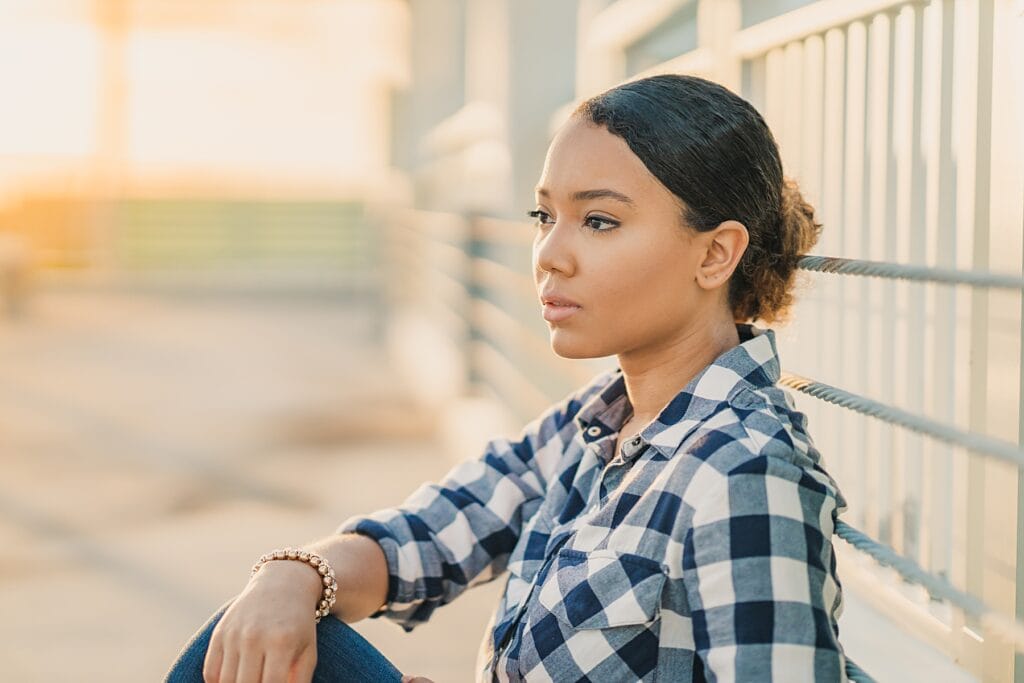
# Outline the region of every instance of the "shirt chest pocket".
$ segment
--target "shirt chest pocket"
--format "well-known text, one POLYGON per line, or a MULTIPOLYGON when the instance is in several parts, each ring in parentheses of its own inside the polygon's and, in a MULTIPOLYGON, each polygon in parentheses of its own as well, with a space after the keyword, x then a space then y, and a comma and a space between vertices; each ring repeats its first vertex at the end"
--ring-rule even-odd
POLYGON ((576 629, 595 629, 651 623, 657 616, 666 574, 661 564, 647 557, 607 549, 585 552, 563 548, 556 554, 538 596, 538 602, 549 612, 576 629))

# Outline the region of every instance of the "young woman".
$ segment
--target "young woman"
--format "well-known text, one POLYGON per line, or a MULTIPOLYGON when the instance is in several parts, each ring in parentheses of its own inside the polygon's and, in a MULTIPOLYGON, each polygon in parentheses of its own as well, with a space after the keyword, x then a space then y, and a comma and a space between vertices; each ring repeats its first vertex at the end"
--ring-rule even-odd
POLYGON ((265 561, 239 596, 213 617, 186 648, 170 675, 172 681, 236 682, 404 680, 400 673, 344 622, 385 615, 410 630, 471 586, 508 574, 507 585, 479 651, 477 677, 483 681, 844 681, 845 657, 837 635, 841 595, 830 537, 845 500, 826 471, 791 397, 775 384, 781 370, 773 331, 751 323, 779 321, 790 307, 797 258, 815 244, 820 227, 793 182, 784 179, 777 146, 763 119, 749 103, 719 85, 695 77, 664 75, 620 85, 583 103, 552 141, 537 189, 532 270, 554 352, 565 358, 617 357, 618 364, 538 415, 515 439, 493 438, 479 459, 462 462, 439 483, 421 486, 401 506, 346 520, 336 534, 304 549, 321 555, 337 576, 335 617, 315 625, 312 613, 324 596, 322 576, 303 561, 265 561))

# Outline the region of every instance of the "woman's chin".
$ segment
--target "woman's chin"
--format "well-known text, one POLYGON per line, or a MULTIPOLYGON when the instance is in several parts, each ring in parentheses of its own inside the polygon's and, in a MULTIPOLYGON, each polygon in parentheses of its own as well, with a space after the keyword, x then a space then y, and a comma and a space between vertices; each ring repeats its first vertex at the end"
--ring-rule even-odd
POLYGON ((555 354, 565 359, 584 359, 601 357, 601 353, 594 346, 592 340, 581 339, 576 335, 555 327, 550 330, 550 337, 551 347, 555 354))

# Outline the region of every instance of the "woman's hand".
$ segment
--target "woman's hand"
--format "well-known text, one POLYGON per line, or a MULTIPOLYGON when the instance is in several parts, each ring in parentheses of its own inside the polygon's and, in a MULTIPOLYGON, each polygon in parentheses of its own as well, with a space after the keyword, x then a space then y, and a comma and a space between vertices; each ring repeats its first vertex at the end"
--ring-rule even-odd
POLYGON ((212 634, 203 669, 204 680, 209 683, 310 683, 317 660, 315 610, 320 595, 321 583, 319 574, 304 562, 274 561, 264 564, 239 596, 225 612, 212 634))
POLYGON ((409 675, 403 675, 400 683, 434 683, 432 680, 424 677, 409 675))

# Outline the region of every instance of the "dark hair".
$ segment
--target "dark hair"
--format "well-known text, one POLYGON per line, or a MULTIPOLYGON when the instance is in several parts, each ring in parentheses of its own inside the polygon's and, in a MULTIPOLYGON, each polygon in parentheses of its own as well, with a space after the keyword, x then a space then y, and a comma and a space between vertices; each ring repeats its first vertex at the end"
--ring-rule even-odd
POLYGON ((729 282, 729 304, 736 322, 763 319, 768 322, 785 319, 792 304, 797 260, 815 245, 822 226, 814 221, 814 209, 803 198, 795 181, 784 177, 777 145, 763 118, 751 104, 719 84, 688 75, 659 75, 622 84, 585 101, 573 113, 622 138, 656 178, 684 202, 683 223, 703 233, 730 219, 741 222, 748 230, 749 244, 729 282))

